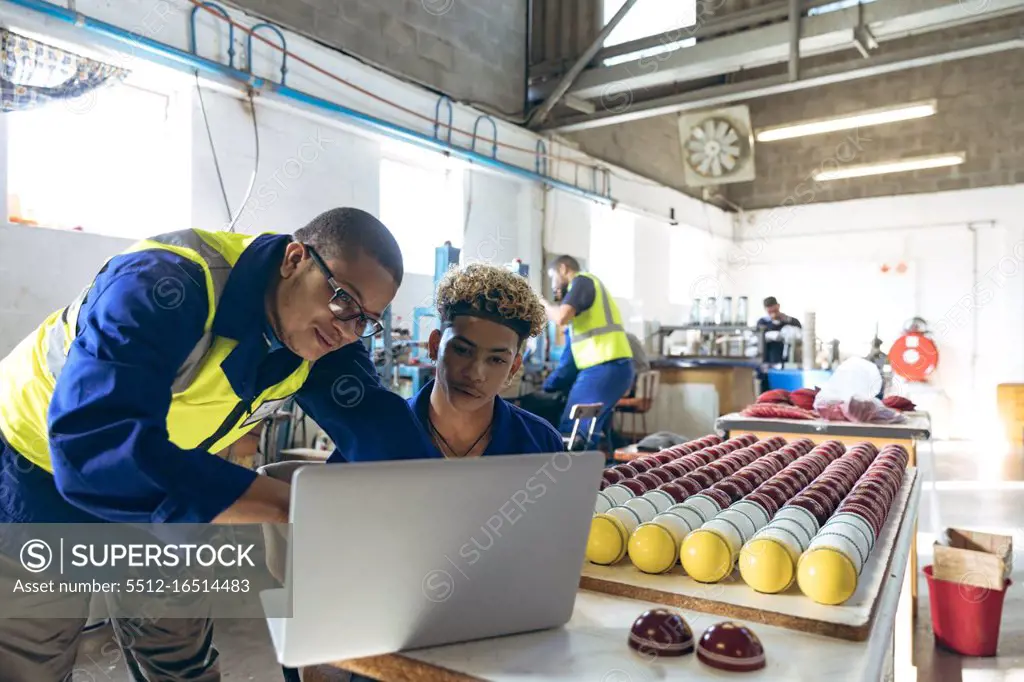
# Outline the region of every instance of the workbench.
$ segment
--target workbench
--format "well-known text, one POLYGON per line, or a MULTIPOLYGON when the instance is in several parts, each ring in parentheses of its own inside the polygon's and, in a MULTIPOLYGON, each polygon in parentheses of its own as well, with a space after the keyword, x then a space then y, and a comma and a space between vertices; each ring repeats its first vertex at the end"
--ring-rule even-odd
MULTIPOLYGON (((911 659, 913 641, 897 626, 900 609, 906 604, 905 576, 908 567, 915 524, 906 522, 917 517, 920 500, 920 484, 908 501, 893 549, 889 572, 884 577, 876 614, 866 640, 852 641, 739 619, 735 620, 751 628, 762 641, 767 655, 767 668, 752 673, 730 674, 707 667, 692 654, 679 658, 651 659, 635 653, 626 645, 631 624, 644 610, 664 607, 657 603, 610 595, 582 589, 578 591, 573 616, 565 626, 542 631, 344 661, 304 672, 305 682, 325 682, 342 679, 343 671, 352 671, 386 682, 466 682, 473 679, 500 682, 585 680, 597 682, 669 682, 708 678, 732 678, 763 682, 821 682, 879 682, 894 673, 896 682, 917 680, 911 659)), ((709 625, 730 619, 704 612, 675 608, 688 622, 697 640, 709 625)))
MULTIPOLYGON (((599 682, 665 682, 730 677, 757 682, 821 682, 878 682, 886 678, 890 667, 896 667, 896 680, 915 679, 912 672, 900 662, 909 659, 910 651, 901 649, 908 643, 894 640, 894 625, 903 582, 899 577, 907 566, 910 542, 903 541, 894 554, 891 573, 884 588, 874 626, 867 641, 854 642, 744 621, 759 636, 766 650, 767 668, 753 673, 729 674, 707 667, 693 655, 651 661, 628 649, 627 640, 632 621, 646 609, 659 608, 658 604, 579 590, 572 618, 566 626, 550 630, 341 662, 306 673, 305 682, 333 680, 331 672, 349 670, 387 682, 412 681, 466 682, 470 680, 560 682, 567 680, 585 680, 599 682)), ((725 619, 705 613, 675 609, 688 621, 697 639, 708 626, 725 619)), ((917 496, 910 512, 916 514, 917 496)))
MULTIPOLYGON (((905 422, 895 424, 873 424, 819 420, 768 419, 747 417, 737 413, 725 415, 716 422, 716 431, 724 438, 731 434, 752 433, 760 439, 775 436, 782 436, 789 442, 801 438, 808 438, 816 444, 829 440, 837 440, 848 447, 859 442, 868 441, 879 447, 889 444, 899 444, 907 450, 909 457, 908 467, 918 467, 917 447, 919 442, 931 442, 931 420, 928 412, 921 411, 904 413, 905 422)), ((918 579, 917 540, 917 526, 915 521, 908 565, 904 577, 906 588, 898 618, 900 622, 898 636, 908 638, 912 641, 917 611, 918 579)))

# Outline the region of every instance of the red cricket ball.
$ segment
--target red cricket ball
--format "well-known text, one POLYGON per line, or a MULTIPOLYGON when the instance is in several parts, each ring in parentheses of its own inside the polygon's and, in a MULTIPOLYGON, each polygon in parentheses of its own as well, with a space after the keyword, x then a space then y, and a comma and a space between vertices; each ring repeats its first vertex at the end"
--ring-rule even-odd
POLYGON ((760 490, 748 494, 744 499, 755 503, 761 506, 767 513, 769 518, 773 517, 778 511, 781 505, 774 497, 760 490))
POLYGON ((643 612, 633 623, 628 640, 629 647, 644 655, 652 655, 656 657, 675 657, 691 653, 694 649, 694 640, 691 630, 682 616, 666 609, 659 608, 643 612))
POLYGON ((655 476, 663 483, 667 483, 675 479, 678 475, 671 472, 663 467, 657 467, 646 473, 655 476))
POLYGON ((831 511, 822 505, 817 499, 808 496, 803 492, 786 502, 786 506, 796 506, 804 508, 814 516, 818 523, 819 527, 823 525, 831 515, 831 511))
POLYGON ((693 495, 698 493, 705 488, 709 487, 692 478, 692 473, 674 481, 674 482, 685 490, 688 495, 693 495))
POLYGON ((794 497, 781 487, 777 485, 766 484, 758 488, 753 494, 760 494, 770 498, 774 501, 776 507, 780 508, 786 504, 790 499, 794 497))
POLYGON ((643 473, 656 466, 659 466, 657 462, 646 457, 641 457, 633 460, 629 463, 640 473, 643 473))
POLYGON ((675 479, 676 478, 683 476, 691 471, 695 468, 688 465, 677 460, 661 467, 673 474, 675 479))
POLYGON ((649 491, 655 489, 662 484, 669 482, 661 479, 649 471, 639 474, 634 480, 643 483, 649 491))
POLYGON ((764 648, 757 636, 745 626, 730 622, 714 624, 705 631, 697 646, 697 655, 699 660, 708 666, 731 672, 745 672, 758 670, 764 668, 766 664, 764 648))
POLYGON ((676 482, 671 482, 659 486, 658 489, 667 493, 674 499, 676 503, 682 503, 690 494, 683 486, 676 482))
POLYGON ((605 469, 602 473, 602 478, 605 483, 610 485, 626 479, 622 472, 615 469, 605 469))
POLYGON ((634 477, 639 473, 641 473, 641 471, 629 464, 620 464, 611 468, 616 470, 623 474, 624 478, 630 478, 634 477))
POLYGON ((719 484, 728 482, 737 487, 741 492, 740 498, 752 492, 759 486, 748 478, 743 477, 739 474, 736 474, 720 481, 719 484))
POLYGON ((703 467, 690 473, 687 477, 700 483, 704 488, 709 487, 722 478, 718 473, 713 470, 703 467))
POLYGON ((650 488, 642 482, 636 478, 632 478, 623 481, 618 484, 632 491, 636 497, 646 493, 650 488))

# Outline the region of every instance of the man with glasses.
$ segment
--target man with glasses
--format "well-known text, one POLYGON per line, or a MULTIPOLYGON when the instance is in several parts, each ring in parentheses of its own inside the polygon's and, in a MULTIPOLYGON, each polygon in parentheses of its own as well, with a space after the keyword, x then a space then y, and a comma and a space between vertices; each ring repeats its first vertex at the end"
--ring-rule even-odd
MULTIPOLYGON (((403 279, 400 247, 383 224, 365 211, 344 208, 327 211, 291 236, 241 234, 187 230, 146 239, 109 260, 85 290, 67 307, 52 314, 0 363, 0 524, 53 523, 288 523, 289 485, 217 457, 291 397, 333 438, 341 458, 412 456, 428 448, 404 399, 382 388, 364 345, 357 342, 382 330, 381 319, 403 279)), ((204 618, 133 622, 131 633, 119 618, 112 622, 134 680, 219 680, 218 654, 212 643, 212 620, 204 618)), ((0 677, 7 681, 64 680, 72 671, 78 639, 88 614, 89 595, 76 596, 74 619, 0 620, 0 677)), ((0 594, 18 574, 17 547, 0 552, 0 594)))

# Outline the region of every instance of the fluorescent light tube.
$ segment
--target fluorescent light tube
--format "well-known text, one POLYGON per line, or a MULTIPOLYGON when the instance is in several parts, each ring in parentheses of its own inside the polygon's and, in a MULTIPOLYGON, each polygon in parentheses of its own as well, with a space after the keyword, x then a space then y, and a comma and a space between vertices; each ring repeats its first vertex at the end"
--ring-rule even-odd
POLYGON ((864 111, 860 113, 846 116, 817 119, 761 130, 756 133, 756 141, 763 142, 782 140, 805 136, 927 117, 937 113, 937 103, 932 100, 893 107, 864 111))
POLYGON ((965 161, 965 153, 948 154, 911 158, 853 166, 849 166, 827 171, 821 171, 813 175, 814 180, 818 182, 883 174, 935 168, 958 165, 965 161))

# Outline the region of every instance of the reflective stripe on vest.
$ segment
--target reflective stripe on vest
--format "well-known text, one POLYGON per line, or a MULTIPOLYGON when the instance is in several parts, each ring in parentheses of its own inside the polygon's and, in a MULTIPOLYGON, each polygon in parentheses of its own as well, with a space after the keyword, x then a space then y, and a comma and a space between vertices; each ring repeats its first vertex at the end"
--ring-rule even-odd
POLYGON ((632 358, 632 353, 617 305, 600 280, 589 273, 579 273, 576 277, 585 277, 593 282, 595 290, 595 298, 591 307, 575 317, 572 324, 571 344, 574 361, 578 369, 585 369, 589 367, 614 360, 632 358))
MULTIPOLYGON (((125 253, 143 250, 148 243, 177 247, 199 254, 202 259, 201 265, 209 274, 206 283, 212 287, 210 311, 214 311, 231 272, 232 264, 220 253, 214 249, 193 229, 156 236, 133 245, 125 253)), ((54 324, 48 331, 46 352, 47 366, 54 381, 59 377, 66 360, 68 349, 77 329, 78 314, 92 285, 89 285, 65 310, 60 319, 63 323, 54 324)), ((212 319, 211 313, 204 328, 204 334, 178 369, 171 393, 178 393, 184 390, 191 382, 199 368, 201 360, 212 344, 213 336, 210 330, 212 319)))
MULTIPOLYGON (((208 312, 202 336, 179 367, 171 387, 171 404, 167 417, 167 431, 171 442, 184 449, 200 448, 219 453, 259 423, 247 419, 259 406, 281 402, 298 391, 308 376, 311 364, 303 361, 291 375, 247 402, 235 393, 220 366, 237 344, 236 340, 215 336, 212 331, 217 305, 234 264, 255 237, 247 235, 187 230, 159 236, 136 243, 122 253, 154 249, 168 250, 197 264, 202 270, 208 297, 208 312)), ((72 341, 76 335, 79 312, 90 290, 91 284, 66 308, 52 314, 5 358, 0 361, 0 431, 9 444, 31 462, 52 473, 47 430, 47 413, 56 382, 63 370, 72 341)))

